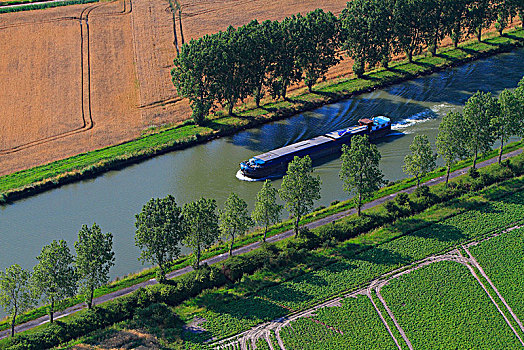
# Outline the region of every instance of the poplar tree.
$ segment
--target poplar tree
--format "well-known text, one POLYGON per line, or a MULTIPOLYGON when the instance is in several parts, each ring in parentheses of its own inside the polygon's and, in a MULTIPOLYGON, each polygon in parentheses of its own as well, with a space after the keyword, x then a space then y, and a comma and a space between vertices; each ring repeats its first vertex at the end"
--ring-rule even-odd
POLYGON ((431 27, 431 23, 426 17, 426 13, 428 9, 426 0, 396 0, 393 12, 393 25, 395 29, 395 41, 396 52, 405 52, 409 62, 412 62, 413 56, 421 52, 423 44, 431 27))
POLYGON ((415 177, 417 181, 417 188, 420 184, 420 178, 432 170, 436 167, 436 154, 433 153, 427 135, 416 135, 410 147, 411 154, 406 155, 404 161, 405 165, 403 167, 404 172, 415 177))
POLYGON ((187 203, 184 205, 182 213, 186 224, 187 234, 183 241, 185 245, 192 249, 193 253, 196 257, 195 268, 198 268, 200 263, 202 251, 209 248, 218 238, 220 234, 218 223, 218 217, 216 211, 216 201, 213 199, 200 198, 199 200, 187 203))
POLYGON ((264 227, 263 241, 265 242, 269 225, 276 223, 280 220, 280 218, 283 206, 276 203, 277 190, 272 186, 270 180, 266 180, 261 189, 257 194, 256 199, 255 206, 251 216, 254 222, 264 227))
POLYGON ((87 306, 90 310, 93 304, 94 290, 103 285, 109 281, 109 269, 114 266, 113 237, 111 233, 104 234, 95 222, 91 228, 84 224, 78 234, 78 240, 75 244, 76 255, 75 264, 78 275, 81 288, 80 289, 85 296, 87 306))
POLYGON ((5 272, 0 271, 0 304, 11 319, 11 337, 13 337, 15 333, 15 329, 16 319, 19 314, 29 309, 33 305, 34 301, 29 287, 30 279, 30 273, 22 268, 18 264, 14 264, 7 268, 6 268, 5 272))
POLYGON ((465 141, 467 134, 463 124, 465 124, 463 115, 458 112, 451 112, 444 116, 439 126, 439 129, 436 141, 437 152, 444 160, 447 168, 446 179, 446 188, 448 184, 450 172, 452 165, 459 159, 461 159, 468 155, 465 149, 465 141))
POLYGON ((180 255, 180 245, 186 233, 184 220, 182 214, 182 210, 177 204, 173 195, 169 195, 164 199, 154 198, 150 199, 143 207, 140 213, 136 215, 136 221, 135 244, 141 251, 139 259, 143 263, 147 262, 159 265, 159 276, 160 282, 164 282, 167 269, 166 264, 180 255))
POLYGON ((338 176, 344 181, 344 189, 349 195, 354 194, 357 207, 357 213, 359 217, 361 214, 362 201, 372 196, 374 192, 378 190, 384 182, 382 173, 379 167, 379 163, 381 156, 376 146, 370 143, 367 136, 357 135, 351 138, 351 146, 343 145, 342 150, 342 165, 338 176))
POLYGON ((247 203, 236 194, 232 192, 227 199, 224 208, 220 213, 220 221, 219 226, 223 236, 231 240, 229 254, 232 257, 235 237, 244 234, 252 225, 252 221, 247 210, 247 203))
POLYGON ((285 208, 294 216, 294 227, 295 235, 298 235, 299 224, 302 216, 308 213, 313 207, 314 201, 320 199, 320 188, 321 182, 319 177, 312 176, 312 162, 310 157, 306 156, 302 158, 295 156, 293 161, 289 162, 287 173, 283 178, 279 192, 280 197, 285 203, 285 208))
POLYGON ((478 42, 482 41, 481 40, 482 32, 484 28, 489 28, 496 18, 497 14, 494 5, 494 1, 488 0, 470 0, 468 3, 468 10, 466 13, 466 20, 468 28, 468 34, 476 34, 478 42))
POLYGON ((505 144, 508 140, 510 136, 517 135, 521 132, 522 125, 522 121, 524 118, 523 108, 521 103, 514 92, 506 89, 498 96, 498 101, 500 108, 500 113, 492 117, 491 122, 495 136, 500 140, 500 148, 498 160, 498 163, 501 164, 504 143, 505 144))
POLYGON ((474 156, 473 167, 475 169, 479 153, 484 153, 490 150, 495 138, 491 121, 495 117, 500 113, 500 108, 497 101, 491 93, 478 92, 469 98, 465 105, 463 112, 465 124, 468 131, 466 142, 466 146, 470 153, 474 156))
POLYGON ((49 303, 50 322, 54 323, 54 315, 56 304, 65 299, 74 296, 77 290, 77 275, 73 264, 74 260, 66 243, 64 240, 57 241, 53 240, 50 244, 43 247, 41 253, 37 258, 38 262, 33 271, 32 278, 32 284, 34 288, 35 298, 39 298, 43 295, 44 301, 49 303))

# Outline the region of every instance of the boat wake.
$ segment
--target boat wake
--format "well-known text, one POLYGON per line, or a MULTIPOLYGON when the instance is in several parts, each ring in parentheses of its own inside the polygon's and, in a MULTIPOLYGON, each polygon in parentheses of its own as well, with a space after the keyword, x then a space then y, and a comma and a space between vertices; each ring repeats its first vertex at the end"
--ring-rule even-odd
POLYGON ((422 123, 431 120, 435 118, 434 113, 431 111, 424 111, 419 113, 418 113, 410 117, 399 121, 393 124, 391 128, 393 130, 402 130, 410 127, 416 124, 422 123))
POLYGON ((255 179, 248 177, 244 175, 243 174, 241 170, 238 170, 236 174, 236 178, 242 181, 254 182, 259 181, 264 181, 265 179, 266 178, 260 179, 255 179))

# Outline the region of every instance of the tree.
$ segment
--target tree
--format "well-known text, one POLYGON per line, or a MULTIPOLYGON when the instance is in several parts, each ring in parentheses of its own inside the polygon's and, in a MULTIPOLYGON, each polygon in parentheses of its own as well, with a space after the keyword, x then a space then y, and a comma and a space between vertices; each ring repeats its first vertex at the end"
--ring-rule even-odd
POLYGON ((409 62, 412 62, 413 56, 422 51, 422 46, 430 31, 432 23, 426 16, 426 12, 429 11, 427 0, 396 0, 393 12, 393 24, 395 28, 396 52, 405 52, 409 62))
POLYGON ((466 140, 466 146, 469 151, 474 157, 473 168, 476 168, 476 164, 479 152, 482 153, 489 151, 494 141, 494 134, 491 122, 492 119, 499 114, 500 110, 497 100, 493 97, 491 93, 485 93, 479 91, 470 97, 466 103, 463 111, 464 119, 468 133, 466 140))
POLYGON ((350 195, 354 193, 359 217, 361 214, 362 200, 368 198, 384 184, 383 175, 379 167, 379 163, 381 156, 376 146, 370 143, 367 136, 356 135, 351 140, 351 146, 343 145, 342 150, 342 165, 339 174, 340 178, 344 181, 344 190, 350 195))
POLYGON ((293 161, 289 163, 287 172, 283 179, 279 193, 282 200, 286 203, 285 208, 294 216, 294 227, 295 235, 298 235, 299 223, 301 218, 312 209, 315 200, 320 199, 320 186, 321 182, 318 176, 314 177, 312 174, 312 162, 310 157, 306 156, 302 158, 295 156, 293 161))
POLYGON ((250 47, 253 54, 253 62, 249 62, 251 75, 253 81, 254 91, 254 97, 257 108, 260 107, 260 102, 263 95, 263 87, 269 85, 269 77, 268 73, 272 64, 274 64, 274 54, 273 43, 275 35, 275 30, 278 30, 278 23, 273 21, 266 20, 255 28, 255 31, 251 33, 250 42, 251 43, 250 47))
POLYGON ((222 52, 219 48, 219 42, 216 35, 207 35, 196 40, 192 40, 188 43, 182 46, 179 54, 174 61, 174 67, 171 73, 173 82, 179 95, 189 99, 192 111, 192 117, 195 123, 200 124, 204 123, 206 117, 219 98, 218 91, 218 75, 217 70, 221 67, 215 62, 220 62, 222 52))
POLYGON ((29 309, 33 305, 34 299, 32 298, 29 286, 30 278, 30 273, 22 268, 17 264, 15 264, 5 269, 5 272, 0 271, 0 304, 11 318, 11 336, 13 337, 15 333, 15 327, 17 315, 29 309))
POLYGON ((235 237, 244 233, 252 226, 252 221, 247 210, 247 203, 236 194, 232 192, 227 199, 224 208, 220 214, 220 222, 219 226, 224 237, 231 239, 229 255, 232 256, 235 237))
POLYGON ((496 18, 497 14, 494 6, 494 1, 488 0, 470 0, 468 10, 466 14, 466 20, 468 28, 468 34, 476 34, 479 42, 481 41, 482 30, 485 28, 489 28, 496 18))
POLYGON ((522 120, 524 119, 524 115, 522 105, 516 94, 509 90, 506 89, 499 95, 498 100, 500 108, 500 113, 492 117, 491 122, 495 135, 501 142, 498 161, 500 165, 501 163, 504 143, 507 142, 510 136, 516 135, 521 131, 522 125, 522 120))
POLYGON ((310 12, 304 17, 300 17, 301 33, 302 38, 300 47, 297 54, 297 63, 304 74, 304 80, 310 92, 312 91, 312 87, 320 78, 324 77, 328 70, 330 68, 338 63, 337 51, 339 44, 339 31, 337 18, 330 12, 325 13, 322 9, 318 9, 310 12))
POLYGON ((467 133, 464 127, 465 124, 463 115, 458 112, 451 112, 444 116, 439 126, 439 130, 436 141, 437 151, 439 155, 443 158, 447 167, 446 182, 446 188, 448 184, 451 167, 457 159, 461 159, 468 155, 465 149, 465 141, 467 133))
POLYGON ((34 290, 36 299, 44 295, 44 301, 49 303, 50 322, 53 323, 54 319, 54 313, 56 304, 64 299, 75 295, 77 288, 76 284, 77 280, 75 269, 73 265, 74 259, 70 252, 69 248, 64 240, 57 241, 53 240, 50 244, 43 247, 41 253, 37 258, 38 262, 34 269, 32 276, 32 283, 34 290))
POLYGON ((78 240, 75 244, 76 256, 75 265, 81 287, 81 291, 85 296, 87 306, 90 310, 93 304, 94 290, 109 281, 109 270, 114 264, 114 253, 112 249, 113 243, 113 235, 109 233, 104 234, 95 222, 91 228, 84 224, 78 234, 78 240))
POLYGON ((195 267, 198 269, 202 251, 210 247, 218 238, 220 233, 218 223, 218 218, 216 212, 216 201, 213 199, 200 198, 199 200, 185 204, 182 212, 186 224, 187 234, 183 241, 185 245, 191 248, 196 257, 195 267))
POLYGON ((283 206, 276 203, 277 190, 272 186, 270 181, 266 179, 261 190, 257 193, 255 206, 251 216, 254 222, 264 227, 263 241, 265 242, 269 225, 276 223, 280 220, 280 218, 283 206))
POLYGON ((141 212, 136 215, 136 223, 135 244, 142 251, 139 258, 143 263, 148 262, 159 265, 160 281, 164 281, 166 273, 166 264, 180 255, 180 244, 185 236, 186 232, 181 208, 177 206, 175 199, 171 194, 166 197, 162 199, 154 198, 148 201, 143 207, 141 212))
POLYGON ((416 135, 410 147, 411 154, 406 155, 404 161, 405 165, 403 167, 404 172, 415 177, 417 181, 417 188, 420 184, 420 178, 435 168, 436 164, 436 154, 433 153, 427 135, 416 135))
MULTIPOLYGON (((524 114, 524 77, 523 77, 518 84, 518 86, 515 91, 514 93, 519 102, 520 106, 520 115, 523 116, 524 114)), ((516 134, 524 139, 524 117, 522 117, 520 123, 520 132, 516 134)))

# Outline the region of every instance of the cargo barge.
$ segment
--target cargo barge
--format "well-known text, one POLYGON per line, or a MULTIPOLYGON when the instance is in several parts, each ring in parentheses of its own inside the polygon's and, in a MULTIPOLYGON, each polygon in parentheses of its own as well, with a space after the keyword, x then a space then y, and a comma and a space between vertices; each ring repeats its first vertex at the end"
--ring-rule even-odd
POLYGON ((349 144, 353 136, 358 135, 368 135, 371 141, 384 136, 391 132, 391 123, 390 118, 383 116, 377 116, 372 118, 359 119, 359 125, 343 129, 337 130, 332 132, 267 152, 240 163, 240 171, 242 175, 251 179, 261 179, 281 176, 285 174, 288 164, 292 161, 295 156, 302 157, 309 155, 313 161, 331 156, 339 155, 343 144, 349 144))

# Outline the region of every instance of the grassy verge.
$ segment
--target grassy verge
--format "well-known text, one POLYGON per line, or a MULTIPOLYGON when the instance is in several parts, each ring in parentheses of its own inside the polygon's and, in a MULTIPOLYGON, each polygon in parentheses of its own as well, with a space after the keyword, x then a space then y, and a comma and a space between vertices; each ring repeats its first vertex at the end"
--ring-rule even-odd
MULTIPOLYGON (((155 277, 157 268, 151 268, 138 273, 127 276, 110 284, 100 288, 95 291, 95 297, 105 295, 137 284, 155 277)), ((354 206, 352 201, 346 201, 324 209, 319 210, 308 215, 301 223, 311 222, 338 212, 346 210, 354 206)), ((396 237, 374 233, 369 235, 363 235, 349 240, 354 249, 364 247, 368 248, 384 242, 384 237, 391 239, 396 237)), ((19 316, 17 320, 17 324, 24 323, 47 314, 47 306, 42 306, 19 316)), ((258 230, 239 238, 234 247, 240 247, 261 240, 262 232, 258 230)), ((203 259, 209 258, 223 253, 228 251, 229 247, 228 242, 222 242, 217 244, 203 254, 203 259)), ((170 272, 191 265, 193 256, 185 256, 173 262, 169 268, 170 272)), ((287 220, 272 227, 268 235, 271 236, 281 233, 292 228, 292 220, 287 220)), ((81 296, 76 297, 65 301, 57 308, 62 309, 84 302, 81 296)), ((392 185, 398 191, 412 186, 413 179, 406 179, 392 185)), ((417 222, 417 227, 410 226, 410 230, 419 229, 428 224, 435 221, 426 219, 422 222, 417 222)), ((382 206, 365 211, 370 215, 374 215, 383 211, 382 206)), ((486 168, 481 169, 481 173, 488 173, 494 169, 498 169, 498 164, 494 164, 486 168)), ((468 207, 462 207, 446 213, 446 215, 455 215, 460 211, 471 209, 468 207)), ((383 194, 376 197, 388 196, 393 190, 387 187, 381 190, 383 194)), ((505 152, 516 149, 520 143, 514 143, 507 146, 505 152)), ((0 330, 8 329, 9 325, 7 321, 2 321, 0 324, 0 330)), ((444 190, 444 184, 434 185, 434 191, 440 191, 444 190)), ((431 178, 442 176, 441 171, 437 171, 427 178, 431 178)), ((464 181, 465 175, 451 180, 454 182, 464 181)), ((471 164, 471 160, 466 160, 460 163, 463 167, 471 164)), ((442 213, 435 217, 439 220, 443 218, 442 213)), ((522 154, 517 157, 524 158, 522 154)), ((489 154, 483 157, 488 158, 489 154)))
POLYGON ((31 0, 29 1, 12 1, 4 2, 0 3, 0 14, 5 13, 19 12, 24 11, 35 10, 65 6, 77 4, 82 4, 98 2, 100 0, 72 0, 56 2, 51 2, 51 0, 43 0, 44 1, 49 1, 44 3, 38 4, 30 4, 37 1, 40 2, 41 0, 31 0), (24 4, 27 3, 27 5, 12 7, 7 7, 5 6, 19 4, 24 4))
POLYGON ((416 57, 413 63, 403 61, 392 63, 389 69, 379 69, 366 73, 363 79, 346 78, 325 82, 317 86, 312 94, 305 89, 294 92, 287 101, 267 101, 258 109, 251 102, 238 107, 236 117, 224 116, 224 112, 220 111, 213 115, 205 126, 196 126, 189 122, 155 131, 128 142, 81 154, 62 160, 39 166, 0 177, 0 204, 22 198, 81 179, 95 176, 106 171, 120 168, 169 151, 186 148, 196 144, 206 142, 217 137, 229 135, 242 130, 287 117, 365 92, 434 72, 480 58, 511 50, 524 45, 524 29, 515 29, 501 37, 497 36, 488 38, 480 43, 473 41, 465 42, 458 49, 450 48, 442 49, 435 57, 423 55, 416 57))

